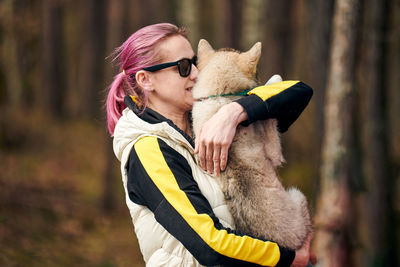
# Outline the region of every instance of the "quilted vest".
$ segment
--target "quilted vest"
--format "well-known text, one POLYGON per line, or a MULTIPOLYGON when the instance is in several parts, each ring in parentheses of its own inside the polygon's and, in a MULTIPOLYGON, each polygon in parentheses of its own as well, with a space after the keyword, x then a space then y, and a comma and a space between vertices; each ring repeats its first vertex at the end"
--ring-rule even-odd
POLYGON ((128 177, 126 168, 131 149, 138 140, 147 136, 154 136, 163 140, 172 148, 182 155, 187 161, 191 168, 194 180, 196 181, 202 193, 209 202, 215 214, 219 219, 223 226, 233 229, 234 227, 233 219, 225 202, 223 194, 215 179, 204 171, 197 163, 193 148, 187 140, 176 130, 166 122, 151 124, 142 120, 133 112, 127 108, 123 112, 122 116, 117 123, 114 133, 113 145, 114 153, 121 163, 121 171, 126 200, 132 219, 142 255, 147 266, 201 266, 186 248, 175 238, 170 234, 156 221, 152 212, 146 207, 135 203, 130 200, 127 189, 127 181, 128 177))

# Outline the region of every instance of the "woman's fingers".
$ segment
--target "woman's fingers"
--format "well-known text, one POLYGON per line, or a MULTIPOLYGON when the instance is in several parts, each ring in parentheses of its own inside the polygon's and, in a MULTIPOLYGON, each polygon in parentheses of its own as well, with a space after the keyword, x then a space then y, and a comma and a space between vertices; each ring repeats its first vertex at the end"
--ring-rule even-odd
POLYGON ((213 143, 211 142, 207 142, 206 149, 207 147, 206 156, 206 164, 207 170, 211 175, 213 172, 213 143))
POLYGON ((213 173, 219 177, 220 171, 226 170, 225 169, 227 165, 228 155, 228 151, 232 141, 230 137, 230 141, 223 141, 218 139, 210 141, 205 140, 200 137, 196 139, 195 144, 195 153, 197 153, 199 157, 200 164, 203 169, 208 171, 211 175, 213 173))
POLYGON ((214 146, 213 155, 213 166, 214 174, 217 176, 221 175, 220 174, 220 162, 221 154, 220 156, 221 150, 221 146, 219 144, 215 144, 214 146))
POLYGON ((227 161, 229 145, 228 144, 220 145, 223 143, 220 141, 207 141, 196 139, 195 149, 195 153, 198 153, 199 157, 200 164, 203 169, 207 171, 211 174, 220 175, 220 171, 225 169, 227 161))
POLYGON ((216 174, 214 175, 219 176, 221 171, 225 170, 227 164, 228 154, 230 143, 228 144, 225 143, 220 141, 216 141, 212 142, 209 142, 207 146, 200 146, 206 148, 206 155, 205 159, 207 168, 206 166, 207 171, 211 174, 216 174))
POLYGON ((247 119, 247 115, 240 104, 233 102, 224 106, 206 122, 203 125, 197 136, 196 134, 195 147, 195 153, 198 153, 201 167, 211 173, 218 175, 226 168, 228 157, 228 151, 235 135, 238 124, 243 120, 247 119))
POLYGON ((315 254, 311 251, 311 246, 312 234, 310 234, 308 240, 309 238, 309 247, 308 245, 309 251, 309 261, 310 261, 312 265, 316 265, 317 263, 317 258, 315 254))
POLYGON ((230 143, 226 143, 221 146, 220 155, 220 170, 223 171, 224 171, 227 165, 228 156, 228 152, 230 145, 230 143))
MULTIPOLYGON (((203 141, 200 140, 200 138, 196 138, 195 145, 195 153, 198 153, 199 157, 200 165, 203 169, 206 169, 206 146, 205 146, 203 141)), ((201 134, 201 131, 200 132, 201 134)))
POLYGON ((310 252, 310 261, 312 265, 316 265, 317 263, 317 259, 316 255, 312 252, 310 252))
MULTIPOLYGON (((199 138, 195 138, 195 148, 194 153, 197 153, 195 154, 199 153, 199 138)), ((200 128, 199 135, 201 134, 201 130, 200 128)))

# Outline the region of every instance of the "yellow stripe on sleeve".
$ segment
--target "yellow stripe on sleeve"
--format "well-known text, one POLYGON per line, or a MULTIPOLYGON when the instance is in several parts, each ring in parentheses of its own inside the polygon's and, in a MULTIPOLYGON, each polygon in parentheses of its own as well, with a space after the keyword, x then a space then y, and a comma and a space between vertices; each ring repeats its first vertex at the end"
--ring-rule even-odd
POLYGON ((151 179, 166 199, 208 246, 217 252, 228 257, 251 262, 262 265, 269 266, 275 266, 278 262, 280 258, 280 253, 278 245, 273 242, 266 242, 246 236, 239 236, 229 233, 225 230, 216 229, 213 221, 209 215, 205 214, 198 214, 184 191, 180 189, 178 184, 161 151, 156 137, 147 136, 139 140, 135 145, 135 149, 142 164, 151 179))
POLYGON ((279 82, 268 85, 260 86, 253 89, 246 94, 249 94, 247 95, 254 94, 260 97, 264 101, 269 98, 280 93, 286 89, 291 87, 300 81, 281 81, 283 82, 279 82))

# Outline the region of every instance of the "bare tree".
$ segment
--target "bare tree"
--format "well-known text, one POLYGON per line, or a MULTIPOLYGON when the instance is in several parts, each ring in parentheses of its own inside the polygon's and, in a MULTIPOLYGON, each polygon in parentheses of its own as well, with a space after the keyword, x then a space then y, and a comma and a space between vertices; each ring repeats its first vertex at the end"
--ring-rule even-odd
POLYGON ((1 75, 5 76, 0 80, 4 79, 5 87, 0 89, 0 147, 13 142, 15 134, 9 129, 8 124, 12 122, 13 119, 8 115, 12 114, 17 109, 21 107, 22 93, 22 85, 20 77, 21 70, 19 60, 17 40, 14 28, 15 28, 14 21, 14 1, 10 0, 0 2, 0 31, 2 34, 0 45, 0 55, 1 75))
MULTIPOLYGON (((102 208, 106 211, 112 211, 115 207, 115 184, 116 178, 113 174, 113 171, 116 167, 114 154, 112 148, 112 140, 107 131, 104 131, 105 158, 106 160, 104 167, 103 178, 103 192, 101 202, 102 208)), ((111 54, 112 51, 121 44, 123 35, 124 23, 124 11, 126 7, 126 0, 114 0, 112 1, 108 1, 107 11, 107 51, 111 54)), ((113 74, 114 74, 118 71, 115 65, 111 61, 113 57, 108 57, 107 63, 105 66, 105 80, 111 83, 113 74)), ((108 90, 105 90, 104 99, 108 90)))
POLYGON ((286 0, 284 1, 267 1, 264 14, 265 18, 264 38, 263 45, 266 49, 263 50, 263 57, 268 60, 263 60, 260 62, 262 69, 265 69, 267 76, 277 73, 287 78, 287 62, 285 62, 284 58, 290 58, 291 50, 290 41, 292 36, 291 33, 291 24, 293 7, 294 5, 293 0, 286 0))
POLYGON ((80 55, 79 84, 81 94, 80 103, 82 113, 90 117, 96 117, 99 115, 101 102, 101 96, 100 92, 104 89, 105 85, 103 78, 104 73, 103 71, 104 59, 106 55, 105 50, 105 12, 106 0, 85 0, 80 3, 81 7, 82 17, 81 27, 82 31, 81 43, 82 47, 80 55))
POLYGON ((386 18, 390 20, 388 27, 389 27, 386 38, 387 42, 386 59, 387 65, 385 78, 389 86, 388 99, 387 106, 389 114, 389 119, 390 125, 389 129, 390 143, 390 155, 397 164, 399 174, 400 168, 400 116, 397 115, 400 114, 400 75, 398 75, 398 71, 400 68, 400 16, 400 1, 396 0, 391 0, 388 14, 386 14, 386 18))
POLYGON ((243 20, 241 46, 244 50, 251 47, 255 42, 263 40, 265 20, 265 16, 263 16, 263 12, 265 9, 266 2, 261 0, 245 0, 243 8, 243 20))
POLYGON ((229 33, 229 39, 230 41, 229 46, 234 48, 237 49, 242 49, 242 47, 240 47, 240 43, 242 31, 243 4, 243 0, 228 0, 229 5, 228 6, 228 10, 227 10, 229 15, 227 18, 229 22, 229 28, 227 29, 229 33))
POLYGON ((64 62, 64 55, 63 46, 64 40, 62 20, 63 18, 63 4, 59 1, 46 0, 42 2, 43 8, 43 34, 44 38, 43 43, 43 85, 45 92, 44 96, 46 100, 46 105, 53 114, 57 117, 61 117, 64 113, 65 77, 64 71, 65 67, 64 62))
POLYGON ((333 35, 330 58, 330 72, 328 78, 326 97, 325 120, 325 134, 323 144, 323 153, 321 171, 321 189, 317 204, 317 212, 315 218, 315 225, 316 229, 313 247, 321 266, 337 267, 342 266, 351 266, 349 257, 350 249, 348 244, 351 213, 351 207, 349 182, 351 173, 351 140, 353 119, 352 114, 352 96, 354 89, 353 85, 355 49, 355 29, 358 12, 358 0, 336 0, 333 24, 333 35))
POLYGON ((362 266, 396 266, 395 257, 396 253, 395 248, 397 242, 391 242, 394 225, 391 219, 391 200, 389 192, 393 185, 391 178, 388 155, 387 118, 385 111, 388 84, 384 78, 385 68, 385 42, 386 38, 389 7, 389 1, 375 0, 366 0, 363 15, 360 61, 359 66, 359 86, 362 90, 362 115, 361 123, 363 135, 363 168, 365 176, 365 185, 366 189, 363 195, 363 217, 360 222, 360 229, 367 229, 368 234, 361 236, 365 250, 360 259, 362 266))
POLYGON ((1 63, 3 67, 5 73, 6 85, 6 94, 8 106, 15 108, 20 105, 21 100, 22 96, 22 86, 20 76, 20 69, 18 57, 18 47, 16 38, 14 30, 14 1, 10 0, 4 0, 0 5, 1 9, 0 18, 0 22, 2 25, 2 34, 3 34, 0 54, 3 59, 1 63))
POLYGON ((182 26, 187 27, 189 30, 189 39, 196 43, 197 46, 197 43, 200 38, 200 31, 199 18, 196 14, 197 11, 198 13, 199 7, 199 1, 193 0, 188 0, 186 1, 179 1, 179 3, 177 7, 177 15, 178 23, 182 26))
POLYGON ((318 171, 319 171, 318 167, 321 163, 321 156, 322 139, 324 132, 324 119, 323 112, 325 104, 325 91, 329 64, 328 60, 329 56, 331 36, 332 20, 334 1, 330 0, 321 1, 317 0, 308 1, 308 14, 315 14, 312 16, 307 16, 308 24, 308 36, 310 43, 310 51, 307 56, 310 63, 310 80, 312 80, 312 86, 314 89, 313 103, 314 101, 314 129, 316 132, 316 141, 314 155, 316 155, 315 174, 315 188, 318 188, 319 176, 318 171))
MULTIPOLYGON (((200 38, 209 40, 213 39, 214 35, 215 29, 214 25, 216 25, 216 16, 213 16, 213 11, 214 13, 216 1, 208 0, 204 0, 202 1, 198 1, 199 3, 198 13, 199 21, 199 29, 201 36, 199 36, 200 38)), ((199 40, 192 40, 194 44, 194 48, 197 48, 197 45, 199 40)), ((214 40, 212 40, 212 42, 215 46, 214 40)))

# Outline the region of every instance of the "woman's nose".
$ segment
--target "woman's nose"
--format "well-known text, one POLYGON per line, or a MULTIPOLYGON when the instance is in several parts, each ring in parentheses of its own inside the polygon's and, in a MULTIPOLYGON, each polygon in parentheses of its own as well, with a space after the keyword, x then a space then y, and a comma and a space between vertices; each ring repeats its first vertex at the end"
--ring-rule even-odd
POLYGON ((199 71, 197 67, 193 64, 192 65, 192 71, 191 69, 190 79, 195 80, 197 77, 199 73, 199 71))

